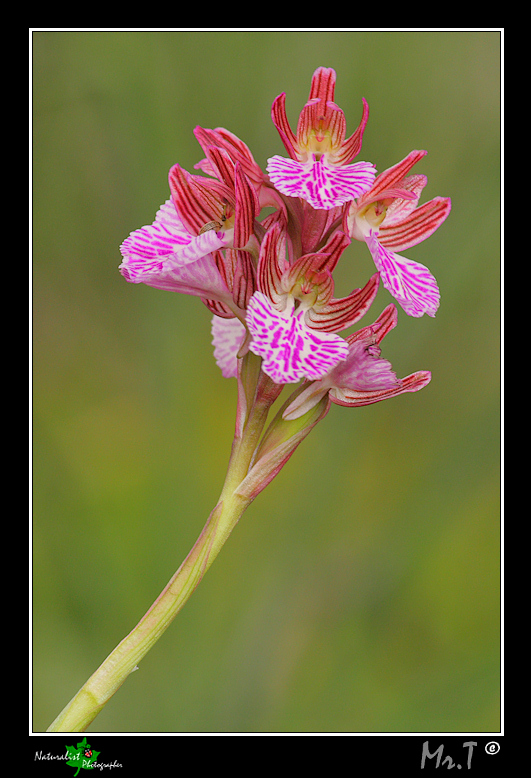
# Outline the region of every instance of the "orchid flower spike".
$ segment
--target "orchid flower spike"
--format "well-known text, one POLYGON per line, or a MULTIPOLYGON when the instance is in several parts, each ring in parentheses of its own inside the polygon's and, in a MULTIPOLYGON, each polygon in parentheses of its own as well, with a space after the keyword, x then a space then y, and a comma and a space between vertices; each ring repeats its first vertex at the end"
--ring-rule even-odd
POLYGON ((334 102, 336 75, 333 69, 320 67, 313 74, 308 101, 300 113, 296 134, 291 130, 285 110, 285 93, 276 97, 271 116, 286 149, 287 157, 271 156, 265 174, 244 142, 224 128, 193 130, 204 154, 193 175, 176 164, 169 171, 170 198, 159 207, 154 222, 134 231, 121 244, 120 274, 129 282, 199 297, 211 313, 214 356, 224 377, 237 379, 237 405, 233 440, 226 478, 219 498, 193 548, 156 601, 48 728, 51 732, 83 731, 167 628, 202 579, 249 504, 273 480, 311 430, 326 416, 333 403, 353 408, 373 403, 407 392, 415 392, 428 384, 432 374, 421 370, 400 380, 381 353, 380 343, 397 322, 397 307, 390 303, 374 323, 344 337, 338 334, 360 321, 376 297, 380 279, 410 316, 434 315, 440 302, 437 283, 426 267, 394 253, 419 243, 440 226, 450 211, 450 199, 439 197, 417 208, 426 177, 408 173, 426 151, 413 151, 403 161, 376 177, 376 168, 369 162, 352 162, 360 152, 369 109, 365 99, 359 128, 347 139, 345 114, 334 102), (334 297, 333 271, 352 238, 366 243, 378 270, 363 287, 342 298, 334 297), (286 385, 299 382, 273 416, 269 414, 286 385))
POLYGON ((353 238, 366 242, 385 287, 395 298, 407 314, 418 318, 425 313, 434 317, 439 306, 440 296, 436 280, 425 266, 394 253, 392 249, 400 251, 412 247, 429 237, 445 220, 450 213, 451 205, 450 198, 437 197, 417 208, 420 195, 427 182, 426 175, 407 175, 411 169, 428 152, 415 150, 396 165, 378 175, 372 187, 351 204, 347 214, 345 230, 353 238))
POLYGON ((278 96, 272 105, 272 119, 289 155, 289 159, 276 155, 268 160, 267 171, 274 186, 284 195, 301 198, 309 203, 315 209, 331 209, 357 198, 371 186, 377 173, 372 163, 362 162, 350 164, 361 150, 363 132, 368 119, 368 103, 363 99, 363 113, 361 123, 353 135, 346 139, 346 122, 344 113, 334 102, 336 74, 333 69, 321 67, 313 75, 309 98, 299 117, 296 136, 292 131, 287 118, 285 107, 285 93, 278 96))
POLYGON ((431 373, 427 371, 418 371, 402 379, 398 379, 389 362, 381 357, 380 343, 386 334, 397 325, 397 309, 392 303, 383 311, 374 324, 364 328, 347 337, 348 349, 347 358, 338 364, 320 380, 311 383, 302 390, 284 411, 283 418, 287 420, 293 420, 301 416, 313 407, 328 393, 330 401, 339 405, 354 407, 375 403, 403 393, 419 391, 431 381, 431 373))

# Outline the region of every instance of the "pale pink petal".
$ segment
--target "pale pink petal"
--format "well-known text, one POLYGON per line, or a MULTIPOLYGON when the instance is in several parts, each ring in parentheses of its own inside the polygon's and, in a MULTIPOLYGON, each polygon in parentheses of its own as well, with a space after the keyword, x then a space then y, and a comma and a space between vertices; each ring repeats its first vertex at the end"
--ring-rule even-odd
POLYGON ((322 380, 311 382, 300 392, 284 411, 282 415, 283 419, 290 421, 298 418, 314 407, 330 389, 330 385, 326 383, 326 378, 322 380))
POLYGON ((361 340, 350 343, 348 358, 333 369, 331 377, 336 391, 346 388, 353 391, 360 392, 386 390, 396 386, 399 382, 390 362, 380 357, 381 350, 376 344, 361 340))
POLYGON ((207 175, 214 177, 217 177, 217 172, 214 168, 211 162, 206 158, 204 158, 194 165, 194 169, 200 170, 207 175))
MULTIPOLYGON (((232 296, 219 270, 212 254, 206 254, 194 262, 173 268, 167 279, 172 285, 169 290, 222 302, 230 308, 234 308, 232 296)), ((145 282, 159 288, 167 288, 152 282, 145 282)))
POLYGON ((238 318, 227 319, 214 316, 212 320, 212 326, 211 331, 213 336, 214 354, 215 359, 224 377, 236 377, 238 368, 237 354, 242 344, 246 334, 246 329, 238 318))
POLYGON ((436 280, 425 266, 394 253, 382 246, 378 240, 375 233, 371 229, 366 241, 384 286, 395 298, 409 316, 420 317, 425 313, 434 317, 439 306, 440 295, 436 280))
POLYGON ((315 380, 320 378, 330 371, 334 365, 347 357, 348 345, 344 339, 333 333, 320 332, 311 329, 304 323, 304 310, 291 308, 281 312, 275 309, 267 297, 260 292, 256 292, 249 301, 247 322, 252 338, 250 350, 263 358, 262 370, 276 383, 294 383, 304 378, 315 380))
POLYGON ((123 262, 119 270, 126 280, 135 283, 143 283, 154 288, 200 297, 204 299, 220 301, 232 309, 234 305, 232 297, 219 271, 214 258, 211 253, 193 263, 161 272, 156 271, 130 276, 128 266, 123 262))
POLYGON ((357 198, 371 187, 377 171, 371 163, 363 162, 341 166, 332 166, 327 163, 324 156, 317 160, 315 154, 310 161, 304 163, 276 155, 268 160, 267 170, 271 181, 280 192, 291 197, 300 197, 309 203, 313 208, 329 210, 357 198))

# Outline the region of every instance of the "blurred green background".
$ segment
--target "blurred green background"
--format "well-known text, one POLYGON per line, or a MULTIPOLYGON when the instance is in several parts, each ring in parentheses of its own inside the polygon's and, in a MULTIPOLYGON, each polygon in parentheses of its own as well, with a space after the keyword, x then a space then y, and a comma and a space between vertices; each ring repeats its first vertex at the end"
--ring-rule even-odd
MULTIPOLYGON (((360 158, 387 169, 416 147, 430 152, 415 171, 429 176, 422 202, 437 195, 452 197, 452 216, 430 240, 403 253, 429 266, 441 285, 442 303, 436 318, 410 319, 399 309, 399 326, 384 340, 384 353, 401 377, 421 368, 432 370, 432 383, 422 391, 356 410, 334 406, 278 476, 251 506, 190 602, 89 729, 104 732, 488 732, 500 729, 500 378, 500 33, 495 31, 34 31, 33 60, 34 552, 34 731, 42 731, 152 603, 190 549, 220 493, 233 435, 236 381, 223 379, 211 353, 210 314, 198 299, 127 284, 118 272, 120 242, 133 230, 150 222, 168 195, 167 172, 176 161, 189 170, 203 155, 191 131, 196 125, 228 128, 248 144, 260 165, 284 149, 269 116, 272 99, 284 91, 293 127, 308 96, 312 73, 319 65, 337 69, 336 100, 346 113, 348 135, 358 126, 364 96, 371 111, 360 158)), ((337 274, 337 293, 347 293, 374 273, 367 248, 356 242, 337 274)), ((364 324, 370 323, 391 299, 383 287, 364 324)))

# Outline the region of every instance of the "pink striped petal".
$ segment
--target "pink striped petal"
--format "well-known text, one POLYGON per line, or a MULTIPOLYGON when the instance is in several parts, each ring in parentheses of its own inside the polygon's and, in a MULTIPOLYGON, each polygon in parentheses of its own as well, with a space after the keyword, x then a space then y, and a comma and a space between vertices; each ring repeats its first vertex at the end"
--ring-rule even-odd
POLYGON ((353 333, 346 338, 349 345, 361 340, 369 341, 374 344, 379 345, 383 339, 390 331, 396 327, 398 319, 397 308, 392 302, 385 308, 372 325, 369 325, 353 333))
POLYGON ((155 288, 232 303, 232 297, 217 267, 212 251, 218 248, 222 242, 214 230, 195 237, 190 235, 184 227, 171 200, 161 206, 152 225, 145 226, 131 233, 120 247, 123 259, 119 269, 124 278, 131 283, 144 283, 155 288))
POLYGON ((181 267, 195 262, 199 259, 216 250, 225 247, 227 242, 223 233, 218 233, 213 229, 197 236, 193 236, 189 244, 181 247, 174 253, 172 262, 174 267, 181 267))
POLYGON ((330 166, 323 156, 317 160, 315 153, 309 162, 302 163, 296 160, 283 158, 277 155, 269 159, 267 169, 271 181, 280 192, 291 197, 300 197, 309 203, 313 208, 329 210, 357 198, 371 187, 375 179, 376 169, 371 163, 363 162, 341 166, 330 166))
POLYGON ((439 306, 440 295, 436 280, 425 266, 394 253, 382 246, 371 229, 366 241, 385 288, 393 295, 407 314, 416 317, 420 317, 426 313, 434 317, 439 306))
POLYGON ((346 329, 359 321, 369 309, 376 296, 379 285, 379 274, 375 273, 366 285, 361 289, 355 289, 351 294, 344 298, 332 298, 327 304, 309 309, 308 314, 308 322, 312 327, 321 331, 337 332, 346 329))
POLYGON ((223 246, 225 241, 219 237, 213 229, 196 237, 188 233, 179 217, 171 200, 167 200, 160 208, 153 223, 131 233, 122 244, 120 248, 124 261, 121 267, 127 271, 128 280, 138 282, 143 280, 143 275, 164 274, 176 267, 188 264, 223 246))
POLYGON ((348 351, 348 343, 336 334, 316 331, 309 328, 304 321, 305 309, 289 308, 282 312, 275 309, 267 297, 262 292, 255 292, 249 302, 247 317, 247 322, 252 338, 250 350, 263 358, 262 370, 276 383, 294 383, 304 378, 316 380, 328 373, 337 363, 346 358, 348 351))
POLYGON ((189 244, 192 237, 187 231, 179 218, 171 200, 167 200, 160 208, 153 224, 141 228, 133 232, 125 239, 120 248, 124 261, 121 268, 129 281, 140 282, 145 275, 162 274, 168 271, 169 263, 175 252, 181 250, 189 244))
POLYGON ((385 191, 402 185, 404 179, 415 164, 421 160, 428 152, 424 150, 414 150, 398 163, 379 174, 371 191, 371 199, 380 198, 385 191))
POLYGON ((211 330, 213 338, 212 342, 214 346, 214 355, 217 365, 219 366, 224 377, 237 377, 238 365, 237 355, 245 337, 246 333, 246 329, 238 318, 226 319, 217 316, 213 316, 211 330))
POLYGON ((286 94, 282 92, 273 102, 271 112, 272 120, 279 133, 287 152, 292 159, 297 159, 297 151, 298 145, 296 136, 292 130, 287 117, 285 106, 286 94))

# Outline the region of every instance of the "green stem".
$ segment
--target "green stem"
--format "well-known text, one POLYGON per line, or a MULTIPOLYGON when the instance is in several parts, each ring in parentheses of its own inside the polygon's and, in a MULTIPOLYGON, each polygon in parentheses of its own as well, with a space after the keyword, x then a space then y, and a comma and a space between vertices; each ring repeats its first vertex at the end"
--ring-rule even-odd
POLYGON ((47 732, 80 732, 85 730, 168 627, 200 582, 251 500, 236 493, 237 488, 247 475, 274 396, 259 391, 261 377, 258 365, 252 363, 258 359, 250 354, 247 361, 251 365, 248 374, 252 376, 240 390, 246 389, 247 399, 243 404, 248 410, 241 421, 241 432, 236 432, 226 478, 218 503, 211 513, 197 541, 184 561, 157 599, 136 626, 118 645, 52 723, 47 732))

